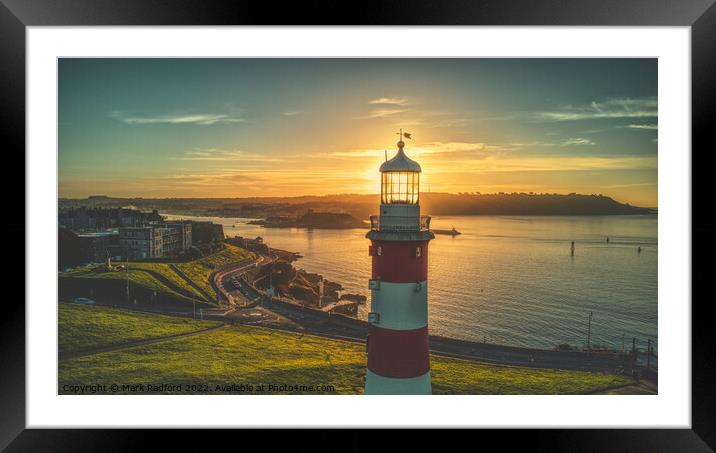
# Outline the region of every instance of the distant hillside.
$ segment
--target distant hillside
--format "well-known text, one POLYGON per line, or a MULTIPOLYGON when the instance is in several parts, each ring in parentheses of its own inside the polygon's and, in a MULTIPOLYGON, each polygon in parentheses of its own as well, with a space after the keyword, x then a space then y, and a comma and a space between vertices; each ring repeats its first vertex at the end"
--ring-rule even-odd
MULTIPOLYGON (((379 195, 340 195, 287 197, 163 199, 95 197, 84 199, 59 199, 59 209, 82 206, 105 207, 133 207, 144 210, 156 209, 163 213, 168 212, 187 215, 259 218, 286 216, 297 218, 312 210, 317 213, 344 213, 359 219, 366 219, 369 215, 378 213, 379 195)), ((453 194, 432 192, 419 195, 423 213, 433 215, 621 215, 654 213, 654 209, 631 206, 602 195, 505 193, 493 194, 453 194)))
POLYGON ((286 228, 291 227, 333 229, 348 229, 365 227, 366 223, 347 213, 337 212, 316 212, 310 209, 304 214, 297 217, 283 215, 279 216, 267 216, 265 220, 253 220, 248 223, 252 224, 261 225, 267 227, 286 228))
POLYGON ((567 195, 551 194, 529 194, 523 193, 478 195, 464 194, 460 195, 439 193, 420 195, 428 213, 435 215, 469 215, 480 214, 503 215, 610 215, 643 214, 653 213, 653 210, 620 203, 609 197, 598 195, 589 195, 571 194, 567 195))

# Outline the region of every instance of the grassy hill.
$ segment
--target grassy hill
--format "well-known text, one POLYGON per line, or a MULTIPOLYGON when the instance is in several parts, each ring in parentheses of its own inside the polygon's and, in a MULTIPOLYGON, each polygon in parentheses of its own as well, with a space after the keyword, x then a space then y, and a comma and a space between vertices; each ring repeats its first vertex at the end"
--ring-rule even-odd
POLYGON ((93 296, 100 293, 121 297, 125 292, 123 286, 128 278, 132 297, 136 293, 142 297, 162 298, 185 304, 191 304, 195 301, 206 304, 217 304, 216 294, 209 281, 210 274, 215 270, 236 262, 255 257, 255 253, 225 243, 221 250, 201 258, 187 262, 163 262, 159 263, 149 262, 114 263, 128 266, 128 271, 107 271, 103 265, 95 265, 79 267, 68 272, 59 272, 61 290, 70 287, 69 293, 73 291, 81 293, 72 295, 93 296), (186 276, 188 280, 174 270, 174 265, 186 276), (153 295, 154 290, 158 293, 157 297, 153 295))
POLYGON ((95 306, 78 305, 69 303, 60 303, 58 313, 58 344, 60 353, 69 353, 85 349, 116 345, 138 340, 192 332, 221 324, 215 321, 199 321, 176 317, 95 306))
POLYGON ((216 295, 209 281, 209 277, 214 271, 233 263, 247 259, 257 257, 254 253, 249 251, 226 243, 223 249, 219 251, 193 261, 182 263, 176 263, 176 267, 186 274, 189 278, 202 288, 206 293, 216 295))
MULTIPOLYGON (((358 342, 336 340, 251 326, 235 326, 187 337, 62 361, 59 365, 60 393, 64 386, 87 383, 155 384, 207 384, 208 393, 228 393, 215 386, 231 384, 271 384, 328 385, 334 388, 324 393, 349 394, 362 394, 366 362, 365 345, 358 342)), ((566 394, 585 393, 630 383, 630 378, 612 374, 501 366, 431 355, 434 394, 566 394)), ((60 346, 76 345, 87 326, 91 326, 92 342, 125 342, 128 334, 134 339, 142 336, 142 328, 134 329, 138 314, 97 307, 60 304, 60 346)), ((203 328, 206 324, 191 320, 178 320, 162 316, 153 316, 144 335, 154 337, 164 329, 203 328)), ((272 393, 302 393, 285 391, 272 393)))

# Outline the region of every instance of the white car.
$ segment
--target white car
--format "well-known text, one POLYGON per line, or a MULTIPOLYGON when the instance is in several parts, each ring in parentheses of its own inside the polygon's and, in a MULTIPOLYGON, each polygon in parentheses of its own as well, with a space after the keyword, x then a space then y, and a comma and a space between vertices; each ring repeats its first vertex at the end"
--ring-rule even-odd
POLYGON ((91 305, 95 304, 96 303, 94 300, 87 298, 83 297, 79 297, 74 299, 74 303, 80 304, 91 305))

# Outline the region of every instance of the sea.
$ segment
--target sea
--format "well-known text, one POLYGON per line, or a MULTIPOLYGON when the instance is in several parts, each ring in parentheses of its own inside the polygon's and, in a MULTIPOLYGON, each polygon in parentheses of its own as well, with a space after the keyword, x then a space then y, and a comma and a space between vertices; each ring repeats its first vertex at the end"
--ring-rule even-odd
MULTIPOLYGON (((591 344, 629 350, 634 340, 638 348, 645 350, 649 339, 657 352, 658 257, 657 214, 620 216, 434 216, 430 224, 433 229, 456 229, 462 233, 457 236, 439 235, 429 244, 429 329, 431 334, 460 339, 516 346, 551 349, 565 343, 578 348, 585 347, 589 335, 591 344), (572 240, 575 244, 574 255, 570 252, 572 240)), ((326 279, 342 284, 344 292, 364 294, 369 297, 370 259, 365 229, 330 230, 297 228, 267 228, 246 223, 252 219, 171 215, 169 219, 207 220, 222 224, 226 236, 263 237, 268 246, 302 254, 294 266, 323 275, 326 279)), ((370 301, 359 309, 359 317, 367 318, 370 301)))

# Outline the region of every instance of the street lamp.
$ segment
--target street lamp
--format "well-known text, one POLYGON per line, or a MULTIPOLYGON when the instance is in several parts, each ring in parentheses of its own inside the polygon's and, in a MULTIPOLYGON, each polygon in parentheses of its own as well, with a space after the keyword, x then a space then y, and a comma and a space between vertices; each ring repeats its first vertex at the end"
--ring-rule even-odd
POLYGON ((129 304, 130 296, 129 284, 128 265, 128 256, 125 256, 125 268, 126 284, 126 288, 127 304, 129 304))
POLYGON ((592 354, 591 353, 591 342, 590 344, 591 336, 591 323, 593 314, 594 313, 590 311, 588 325, 588 332, 587 343, 588 353, 592 354))

